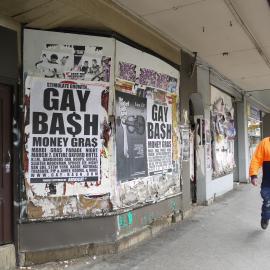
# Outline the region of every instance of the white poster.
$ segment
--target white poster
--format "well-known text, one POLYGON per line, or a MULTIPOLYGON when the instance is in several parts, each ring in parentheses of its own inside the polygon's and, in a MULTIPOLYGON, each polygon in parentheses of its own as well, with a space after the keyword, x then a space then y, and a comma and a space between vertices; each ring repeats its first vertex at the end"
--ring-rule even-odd
POLYGON ((162 173, 171 172, 172 170, 172 100, 170 94, 160 90, 153 89, 152 96, 147 97, 147 136, 148 158, 148 174, 151 175, 162 173))
POLYGON ((57 182, 67 182, 98 181, 100 174, 100 150, 102 146, 101 138, 102 114, 102 94, 107 89, 107 84, 103 83, 79 81, 64 81, 60 79, 28 77, 26 81, 26 85, 27 91, 30 91, 30 108, 28 149, 29 155, 29 172, 30 182, 34 183, 57 182))
POLYGON ((234 155, 234 141, 236 134, 234 119, 234 109, 231 97, 211 85, 211 125, 210 129, 212 136, 212 165, 214 179, 215 178, 228 174, 232 172, 235 166, 234 155))

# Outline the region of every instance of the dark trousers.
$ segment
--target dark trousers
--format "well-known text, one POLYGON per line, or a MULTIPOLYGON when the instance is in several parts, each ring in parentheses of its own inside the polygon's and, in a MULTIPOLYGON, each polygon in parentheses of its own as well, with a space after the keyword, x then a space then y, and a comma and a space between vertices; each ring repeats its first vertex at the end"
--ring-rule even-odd
POLYGON ((261 215, 262 219, 267 220, 269 220, 270 218, 270 187, 262 187, 261 190, 261 196, 263 200, 262 208, 261 213, 261 215))

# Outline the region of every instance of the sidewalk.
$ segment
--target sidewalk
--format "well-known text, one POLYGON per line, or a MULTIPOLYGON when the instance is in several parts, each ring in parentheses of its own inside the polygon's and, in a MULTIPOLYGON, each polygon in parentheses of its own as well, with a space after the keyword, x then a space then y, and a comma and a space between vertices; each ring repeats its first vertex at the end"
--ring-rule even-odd
POLYGON ((95 270, 165 270, 183 270, 188 269, 197 270, 226 270, 230 269, 243 270, 269 270, 270 246, 270 226, 267 232, 260 229, 260 213, 261 201, 259 193, 259 188, 255 188, 250 185, 241 185, 234 191, 227 195, 210 206, 197 209, 193 217, 173 226, 155 238, 136 247, 122 254, 111 256, 103 260, 98 261, 93 265, 88 265, 93 263, 93 259, 83 258, 76 263, 56 265, 44 268, 37 268, 33 267, 30 269, 63 269, 84 270, 88 269, 95 270))

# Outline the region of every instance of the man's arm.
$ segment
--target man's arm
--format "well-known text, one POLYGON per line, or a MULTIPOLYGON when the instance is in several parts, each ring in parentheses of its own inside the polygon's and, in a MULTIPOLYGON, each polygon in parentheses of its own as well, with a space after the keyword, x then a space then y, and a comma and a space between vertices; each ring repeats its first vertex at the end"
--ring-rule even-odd
POLYGON ((255 186, 257 186, 258 179, 257 177, 259 169, 261 168, 264 160, 264 141, 261 141, 257 147, 255 152, 252 158, 250 165, 249 171, 249 175, 251 178, 251 183, 255 186))

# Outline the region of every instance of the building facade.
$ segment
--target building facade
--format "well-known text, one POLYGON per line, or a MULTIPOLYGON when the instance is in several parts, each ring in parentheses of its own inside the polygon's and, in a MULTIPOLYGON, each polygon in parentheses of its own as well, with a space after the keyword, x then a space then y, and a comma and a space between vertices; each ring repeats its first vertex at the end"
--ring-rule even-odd
POLYGON ((113 32, 90 34, 76 29, 72 31, 62 30, 46 31, 39 29, 23 28, 8 17, 0 20, 1 27, 0 76, 2 163, 1 180, 4 186, 0 193, 2 215, 0 244, 2 249, 8 248, 17 258, 17 264, 28 265, 92 254, 117 252, 153 235, 171 223, 186 217, 192 209, 192 203, 205 205, 232 189, 234 181, 248 182, 248 160, 247 105, 249 101, 232 83, 202 62, 196 61, 196 56, 181 50, 164 53, 146 45, 139 38, 132 41, 113 32), (172 62, 173 54, 178 57, 172 62))

